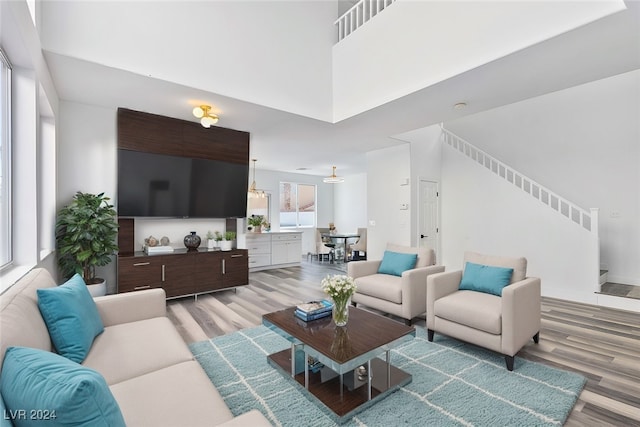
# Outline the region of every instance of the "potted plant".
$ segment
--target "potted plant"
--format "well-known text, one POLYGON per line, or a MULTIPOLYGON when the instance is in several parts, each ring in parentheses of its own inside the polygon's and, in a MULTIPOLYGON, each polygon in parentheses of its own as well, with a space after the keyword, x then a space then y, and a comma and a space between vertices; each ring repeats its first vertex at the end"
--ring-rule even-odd
POLYGON ((110 263, 113 255, 117 253, 118 247, 116 240, 118 230, 117 213, 109 202, 110 198, 101 193, 96 195, 88 193, 77 192, 70 204, 62 208, 58 213, 55 230, 58 264, 65 280, 77 273, 82 276, 92 295, 106 294, 106 283, 104 279, 95 277, 95 266, 104 266, 110 263))
POLYGON ((263 215, 250 215, 252 216, 248 218, 248 221, 249 225, 253 227, 253 231, 259 233, 265 220, 263 215))
POLYGON ((226 251, 230 251, 233 247, 233 241, 235 240, 236 236, 236 232, 231 231, 227 231, 224 235, 224 239, 221 243, 221 250, 226 251))
POLYGON ((223 236, 221 232, 217 231, 215 231, 214 234, 214 239, 216 243, 216 247, 217 245, 219 247, 221 244, 222 239, 223 241, 223 236))
POLYGON ((209 249, 213 249, 215 246, 215 236, 213 232, 212 231, 208 231, 206 235, 207 243, 207 248, 209 249))

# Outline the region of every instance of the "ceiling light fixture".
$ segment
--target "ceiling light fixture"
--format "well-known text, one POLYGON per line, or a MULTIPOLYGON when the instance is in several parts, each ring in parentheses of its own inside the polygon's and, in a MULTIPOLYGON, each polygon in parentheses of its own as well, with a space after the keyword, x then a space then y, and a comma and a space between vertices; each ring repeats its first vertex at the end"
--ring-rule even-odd
POLYGON ((461 110, 466 108, 467 104, 464 102, 461 102, 457 103, 452 107, 456 110, 461 110))
POLYGON ((206 105, 200 105, 202 106, 195 107, 192 112, 194 116, 200 119, 200 122, 203 127, 208 128, 212 125, 218 123, 219 117, 215 114, 210 112, 212 106, 206 105))
POLYGON ((264 190, 261 190, 257 189, 255 178, 255 168, 257 160, 258 159, 252 159, 253 165, 253 180, 249 188, 248 192, 248 196, 251 198, 265 198, 266 196, 264 190))
POLYGON ((333 171, 332 175, 324 178, 323 181, 325 183, 330 183, 332 184, 345 182, 343 177, 336 176, 336 166, 333 166, 333 171))

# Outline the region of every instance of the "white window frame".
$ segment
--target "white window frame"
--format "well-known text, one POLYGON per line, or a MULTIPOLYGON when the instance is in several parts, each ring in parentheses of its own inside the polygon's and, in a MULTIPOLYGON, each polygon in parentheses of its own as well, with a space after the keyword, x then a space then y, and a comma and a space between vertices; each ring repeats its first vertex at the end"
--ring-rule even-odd
POLYGON ((283 184, 289 184, 296 187, 295 211, 296 221, 296 225, 283 225, 281 219, 280 201, 278 201, 278 218, 280 222, 280 228, 283 229, 310 228, 315 228, 317 223, 317 185, 313 184, 305 183, 301 183, 286 181, 281 181, 279 184, 279 192, 283 184), (301 225, 300 216, 299 204, 298 197, 299 192, 297 187, 301 185, 309 186, 314 188, 314 209, 313 220, 312 224, 308 225, 301 225))
POLYGON ((12 196, 11 125, 11 63, 0 47, 0 84, 2 88, 0 95, 0 184, 0 224, 0 242, 3 246, 0 250, 0 271, 12 266, 13 260, 12 219, 12 196))

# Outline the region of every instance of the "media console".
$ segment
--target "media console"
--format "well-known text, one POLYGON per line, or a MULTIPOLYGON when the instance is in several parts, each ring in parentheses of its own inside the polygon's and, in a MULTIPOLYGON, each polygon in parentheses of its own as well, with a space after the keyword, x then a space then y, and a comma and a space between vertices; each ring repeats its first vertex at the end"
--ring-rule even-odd
POLYGON ((118 257, 118 293, 129 292, 152 288, 163 288, 168 298, 197 295, 246 285, 248 284, 248 251, 244 249, 236 249, 227 251, 200 249, 193 251, 179 249, 170 254, 148 255, 143 252, 137 252, 131 255, 118 257))

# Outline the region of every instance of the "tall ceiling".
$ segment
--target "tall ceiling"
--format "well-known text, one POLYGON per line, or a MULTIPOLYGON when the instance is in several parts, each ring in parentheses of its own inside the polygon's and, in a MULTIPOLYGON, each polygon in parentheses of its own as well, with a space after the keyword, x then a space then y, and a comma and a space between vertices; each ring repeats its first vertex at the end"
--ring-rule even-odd
MULTIPOLYGON (((366 171, 366 152, 405 143, 420 137, 421 128, 467 115, 640 68, 640 3, 628 0, 626 9, 477 67, 354 116, 336 123, 250 102, 191 85, 120 68, 113 64, 73 56, 48 47, 46 40, 42 42, 47 60, 60 99, 108 108, 124 107, 189 120, 197 120, 190 114, 189 101, 214 99, 217 107, 224 111, 218 125, 251 132, 252 156, 258 159, 258 168, 316 175, 329 175, 334 164, 342 176, 366 171), (453 103, 463 101, 469 105, 463 110, 453 109, 453 103)), ((183 63, 186 71, 199 66, 199 58, 194 57, 191 63, 183 63)), ((354 2, 341 0, 337 5, 341 10, 348 9, 354 2)), ((226 43, 225 39, 210 42, 226 43)))

